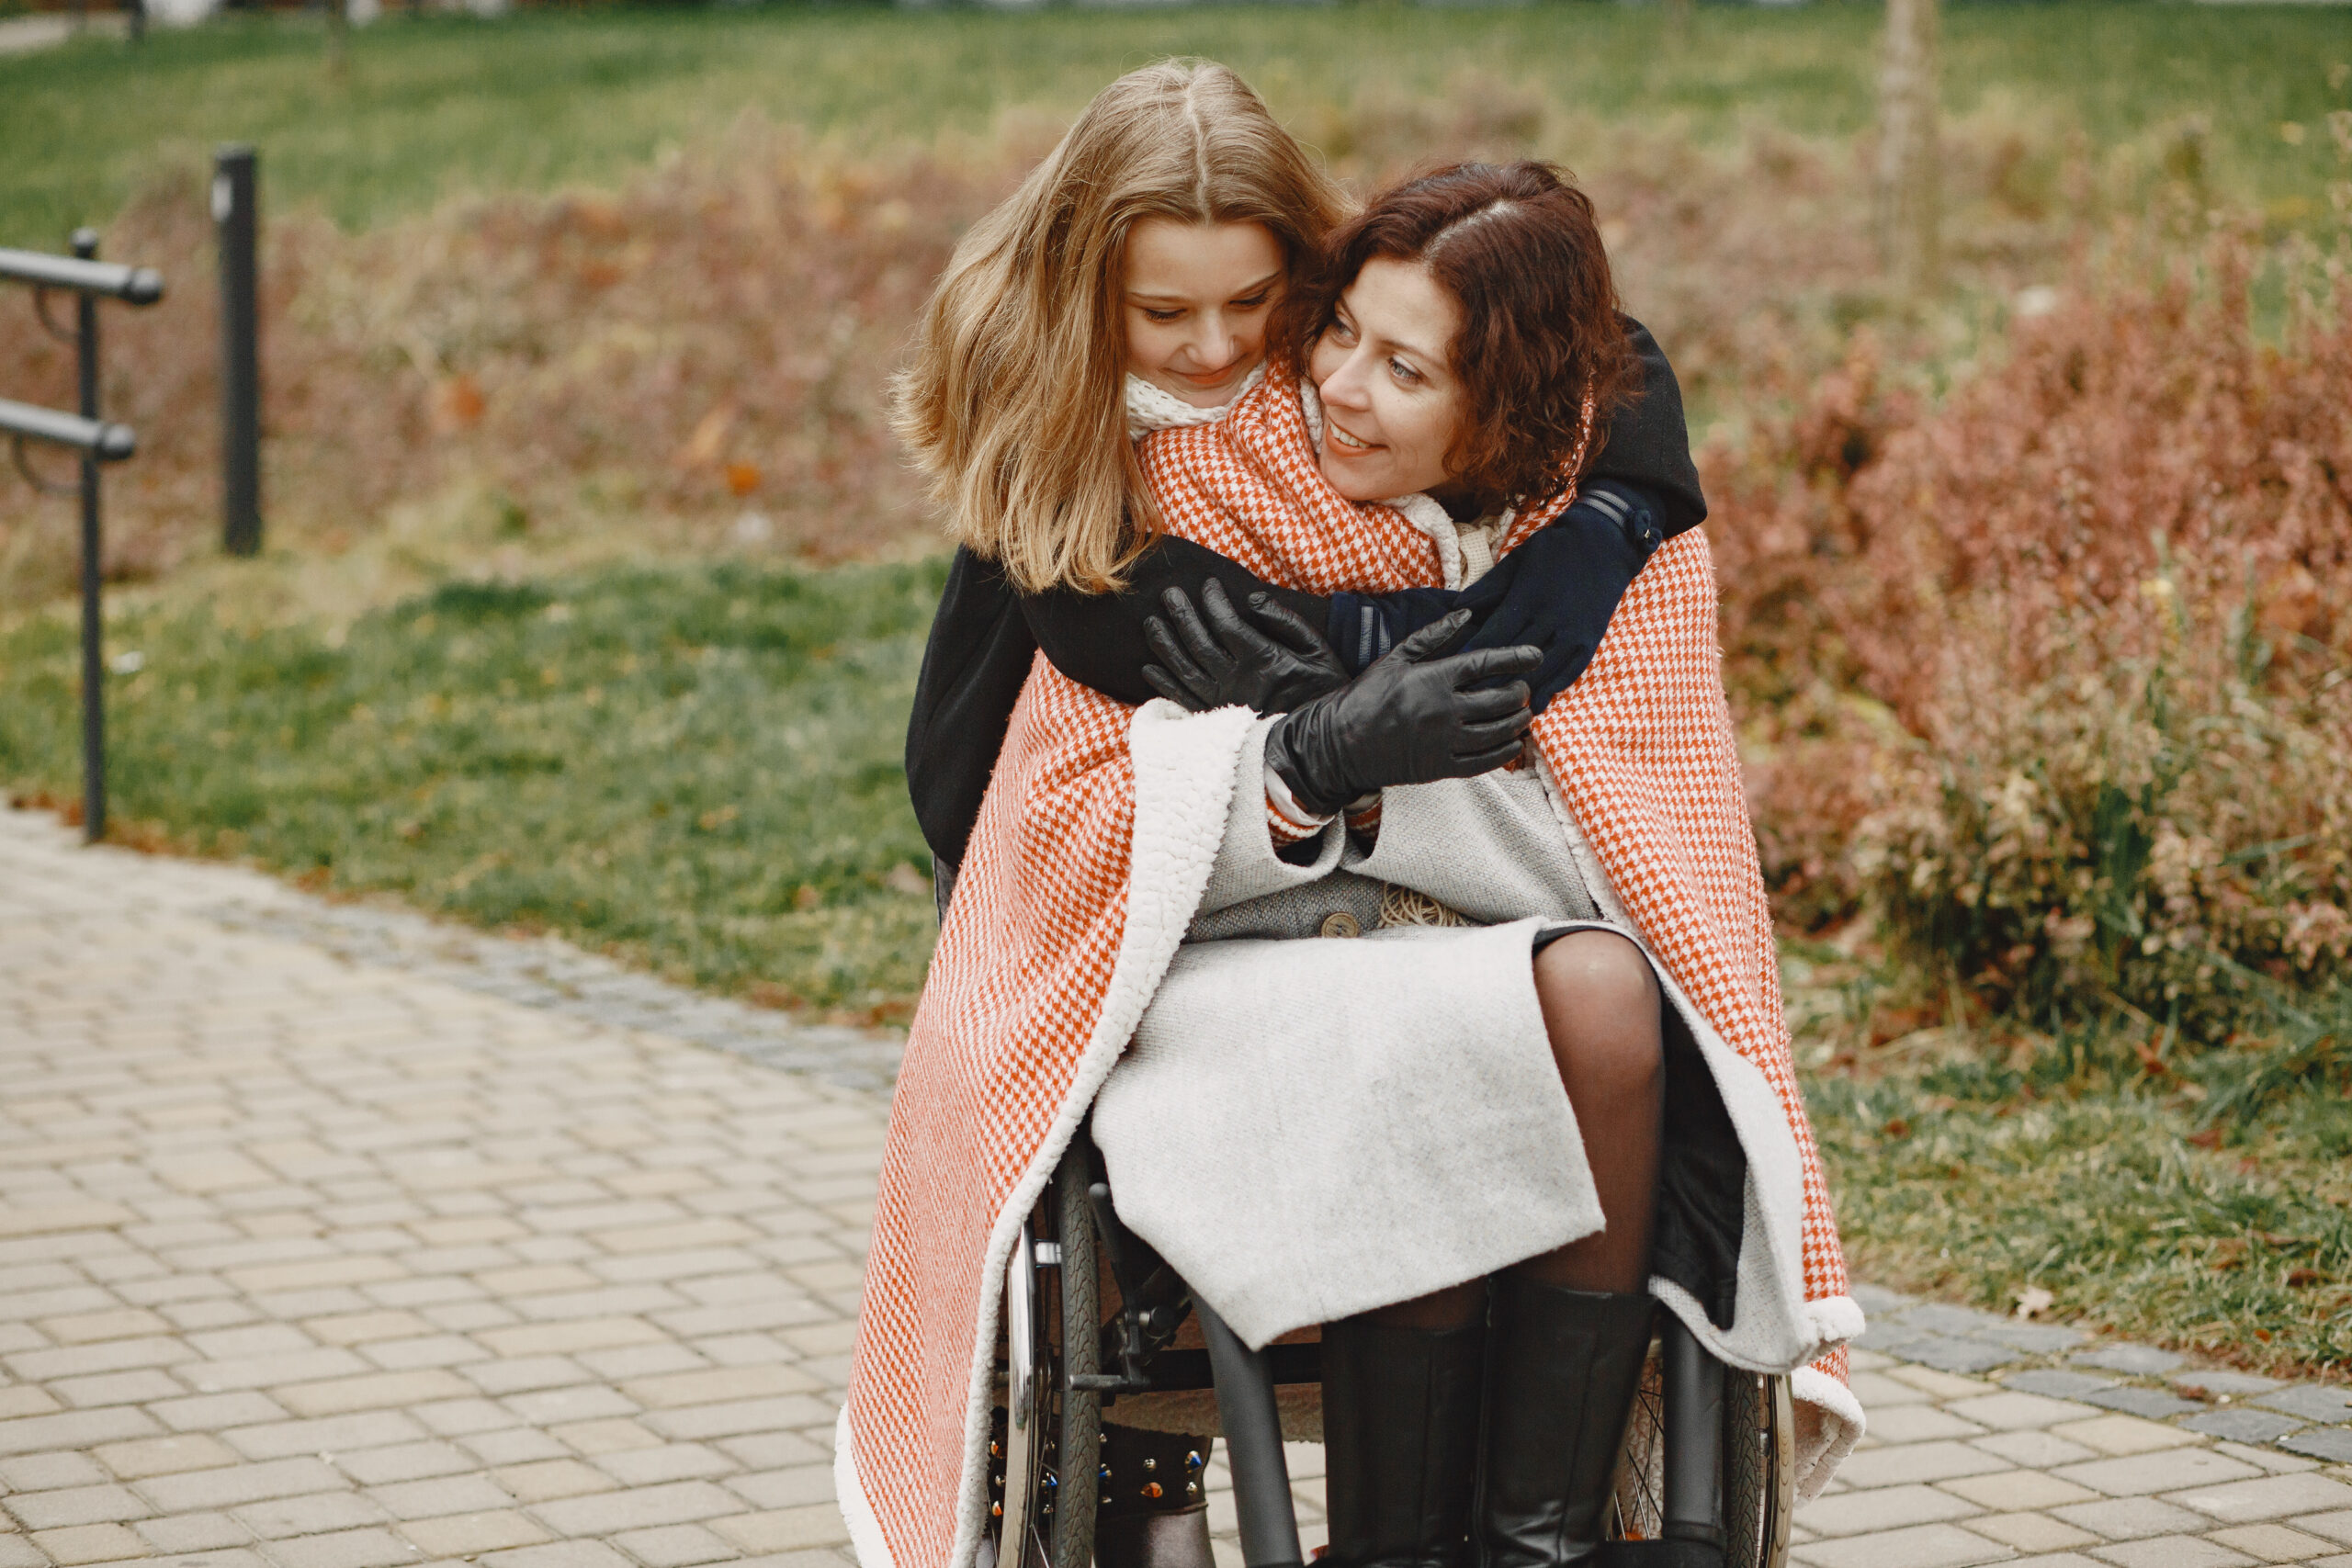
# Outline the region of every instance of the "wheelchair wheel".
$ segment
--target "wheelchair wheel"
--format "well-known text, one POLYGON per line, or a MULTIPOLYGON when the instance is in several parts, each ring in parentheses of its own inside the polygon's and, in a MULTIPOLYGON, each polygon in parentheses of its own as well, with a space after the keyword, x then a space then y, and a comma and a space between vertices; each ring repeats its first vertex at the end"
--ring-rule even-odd
POLYGON ((1087 1568, 1094 1555, 1101 1433, 1101 1395, 1069 1387, 1072 1376, 1099 1372, 1101 1360, 1099 1280, 1093 1217, 1087 1192, 1092 1176, 1080 1140, 1075 1139, 1060 1162, 1053 1190, 1058 1242, 1060 1376, 1057 1477, 1052 1517, 1051 1563, 1063 1568, 1087 1568))
MULTIPOLYGON (((1724 1560, 1727 1568, 1785 1568, 1793 1506, 1793 1431, 1788 1379, 1727 1370, 1724 1380, 1723 1472, 1724 1560)), ((1626 1540, 1659 1540, 1664 1521, 1664 1359, 1654 1344, 1630 1417, 1618 1471, 1610 1535, 1626 1540)))
POLYGON ((1036 1214, 1021 1230, 1006 1275, 1006 1398, 991 1444, 990 1502, 993 1524, 981 1568, 1088 1568, 1093 1557, 1101 1439, 1101 1394, 1069 1388, 1070 1375, 1099 1372, 1101 1353, 1097 1246, 1087 1190, 1091 1175, 1083 1148, 1074 1145, 1064 1157, 1036 1214), (1048 1223, 1055 1233, 1050 1240, 1036 1235, 1048 1223))
POLYGON ((1724 1489, 1728 1538, 1727 1568, 1780 1568, 1786 1562, 1794 1503, 1793 1421, 1789 1378, 1736 1372, 1726 1379, 1724 1489))
POLYGON ((1047 1442, 1054 1357, 1039 1289, 1040 1248, 1031 1224, 1023 1224, 1007 1268, 1004 1317, 1007 1353, 1005 1403, 990 1444, 991 1512, 995 1521, 989 1568, 1035 1568, 1046 1556, 1041 1534, 1052 1490, 1046 1483, 1053 1457, 1047 1442))

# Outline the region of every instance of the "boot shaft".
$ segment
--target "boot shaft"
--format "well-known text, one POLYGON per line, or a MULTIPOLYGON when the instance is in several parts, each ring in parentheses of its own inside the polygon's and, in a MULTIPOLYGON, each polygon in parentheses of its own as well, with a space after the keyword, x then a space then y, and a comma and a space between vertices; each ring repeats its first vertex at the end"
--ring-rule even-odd
POLYGON ((1326 1326, 1322 1350, 1327 1500, 1331 1535, 1328 1568, 1464 1568, 1474 1483, 1486 1336, 1484 1325, 1436 1331, 1383 1327, 1360 1318, 1326 1326))
POLYGON ((1494 1280, 1475 1522, 1476 1568, 1563 1568, 1597 1562, 1616 1463, 1647 1350, 1653 1307, 1648 1295, 1565 1291, 1505 1273, 1494 1280))

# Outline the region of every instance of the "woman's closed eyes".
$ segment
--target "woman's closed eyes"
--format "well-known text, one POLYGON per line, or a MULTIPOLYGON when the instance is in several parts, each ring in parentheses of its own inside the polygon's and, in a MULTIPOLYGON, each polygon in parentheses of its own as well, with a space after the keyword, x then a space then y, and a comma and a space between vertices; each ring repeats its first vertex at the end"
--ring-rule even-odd
MULTIPOLYGON (((1144 304, 1139 307, 1148 319, 1157 324, 1170 324, 1182 320, 1190 313, 1190 308, 1182 306, 1160 308, 1144 304)), ((1229 313, 1241 314, 1254 312, 1265 309, 1271 302, 1271 291, 1266 291, 1229 301, 1225 308, 1229 313)))

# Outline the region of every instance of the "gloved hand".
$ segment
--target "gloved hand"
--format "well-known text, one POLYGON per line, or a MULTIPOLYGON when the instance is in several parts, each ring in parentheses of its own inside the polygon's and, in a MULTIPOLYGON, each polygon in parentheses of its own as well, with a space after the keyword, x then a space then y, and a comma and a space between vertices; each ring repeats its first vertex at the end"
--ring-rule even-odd
POLYGON ((1380 595, 1343 592, 1330 595, 1326 634, 1347 672, 1362 674, 1402 640, 1461 607, 1461 595, 1457 591, 1435 588, 1415 588, 1380 595))
POLYGON ((1360 671, 1406 637, 1460 607, 1475 612, 1477 629, 1464 646, 1469 650, 1524 644, 1543 650, 1543 661, 1531 677, 1532 710, 1539 713, 1584 671, 1629 583, 1668 536, 1657 507, 1645 491, 1615 479, 1592 480, 1564 514, 1498 561, 1487 573, 1464 590, 1413 589, 1384 595, 1333 594, 1328 616, 1329 639, 1348 670, 1360 671))
POLYGON ((1211 576, 1202 586, 1202 616, 1182 588, 1170 587, 1160 597, 1169 619, 1153 616, 1145 621, 1145 640, 1160 663, 1143 666, 1142 678, 1161 695, 1193 712, 1238 704, 1265 716, 1288 711, 1347 683, 1348 674, 1321 636, 1295 613, 1261 592, 1250 595, 1250 612, 1274 632, 1269 638, 1237 614, 1218 580, 1211 576))
POLYGON ((1514 677, 1535 668, 1542 655, 1533 648, 1493 649, 1445 657, 1470 624, 1469 613, 1458 611, 1410 636, 1347 686, 1311 700, 1279 719, 1268 733, 1264 757, 1303 808, 1322 816, 1339 812, 1351 802, 1390 785, 1474 776, 1503 764, 1518 754, 1532 715, 1527 707, 1528 687, 1514 677), (1471 689, 1499 679, 1506 682, 1488 690, 1471 689))
POLYGON ((1542 649, 1542 661, 1530 677, 1532 711, 1538 712, 1577 680, 1590 661, 1626 589, 1664 539, 1661 529, 1641 492, 1608 480, 1591 485, 1563 514, 1503 558, 1489 572, 1460 592, 1460 604, 1483 617, 1480 626, 1465 644, 1466 650, 1527 645, 1542 649))

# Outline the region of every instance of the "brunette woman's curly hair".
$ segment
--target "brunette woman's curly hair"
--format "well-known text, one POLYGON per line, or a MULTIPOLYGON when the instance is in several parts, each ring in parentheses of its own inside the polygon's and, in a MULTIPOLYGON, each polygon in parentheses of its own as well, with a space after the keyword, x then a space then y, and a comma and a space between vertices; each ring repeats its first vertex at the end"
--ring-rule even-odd
POLYGON ((1618 304, 1607 255, 1589 198, 1554 164, 1521 160, 1503 166, 1465 162, 1408 180, 1373 197, 1363 211, 1334 231, 1303 286, 1295 286, 1274 329, 1295 365, 1308 367, 1315 344, 1332 323, 1338 299, 1371 260, 1389 259, 1423 265, 1456 302, 1463 319, 1449 356, 1470 404, 1447 459, 1448 469, 1482 510, 1491 512, 1552 492, 1566 481, 1580 449, 1599 450, 1609 414, 1632 399, 1640 371, 1618 304))

